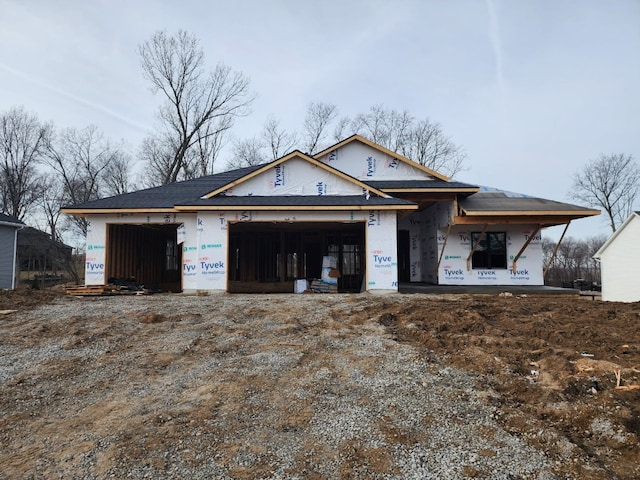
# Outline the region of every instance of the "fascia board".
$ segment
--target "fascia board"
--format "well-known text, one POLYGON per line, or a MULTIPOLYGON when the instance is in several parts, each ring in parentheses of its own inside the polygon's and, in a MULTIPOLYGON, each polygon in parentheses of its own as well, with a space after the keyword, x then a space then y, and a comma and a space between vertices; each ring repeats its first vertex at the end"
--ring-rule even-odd
POLYGON ((134 213, 177 213, 178 209, 171 207, 173 208, 120 208, 122 209, 110 208, 84 209, 65 208, 60 210, 61 213, 77 216, 84 216, 94 214, 111 214, 134 213))
POLYGON ((206 206, 192 206, 186 205, 184 206, 176 205, 176 210, 180 212, 215 211, 338 211, 361 210, 418 210, 418 205, 351 205, 319 206, 283 205, 280 206, 266 205, 253 205, 255 206, 241 205, 231 206, 227 205, 215 206, 216 205, 206 206))
POLYGON ((399 160, 432 176, 444 181, 450 181, 450 178, 418 163, 396 152, 394 152, 382 146, 370 141, 363 137, 357 134, 356 134, 312 156, 317 159, 335 150, 355 141, 358 141, 376 150, 399 160))
POLYGON ((532 210, 528 211, 524 210, 520 211, 515 210, 507 211, 469 211, 464 209, 460 209, 465 213, 465 216, 479 217, 486 216, 525 216, 529 215, 536 216, 575 216, 579 218, 600 215, 600 210, 595 210, 568 211, 560 210, 549 211, 547 210, 532 210))

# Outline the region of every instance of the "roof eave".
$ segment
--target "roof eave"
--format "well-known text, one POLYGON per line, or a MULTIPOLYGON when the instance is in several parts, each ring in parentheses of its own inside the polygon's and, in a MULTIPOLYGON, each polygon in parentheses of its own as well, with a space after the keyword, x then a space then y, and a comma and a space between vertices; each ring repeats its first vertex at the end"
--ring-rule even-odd
POLYGON ((577 219, 599 214, 599 210, 590 214, 583 212, 552 212, 482 212, 482 214, 464 215, 459 215, 455 216, 452 223, 458 225, 466 225, 489 224, 495 225, 502 224, 535 224, 543 227, 547 227, 566 224, 577 219))
POLYGON ((178 209, 172 208, 96 208, 88 209, 66 208, 62 208, 59 212, 76 216, 85 216, 93 214, 108 214, 113 213, 117 214, 132 213, 177 213, 178 209))
POLYGON ((365 210, 417 210, 419 206, 414 204, 394 205, 373 205, 362 204, 358 205, 310 205, 306 206, 300 205, 200 205, 196 206, 186 205, 176 205, 175 209, 180 212, 217 211, 342 211, 365 210))
POLYGON ((468 193, 470 194, 479 192, 479 188, 381 188, 381 190, 386 193, 468 193))
POLYGON ((600 215, 600 210, 587 210, 573 211, 569 210, 565 211, 561 210, 555 210, 551 211, 543 210, 524 210, 520 211, 514 210, 510 210, 506 211, 502 210, 497 210, 491 211, 485 210, 479 211, 467 210, 463 208, 462 210, 465 216, 512 216, 533 215, 538 216, 542 215, 551 216, 573 216, 576 218, 580 218, 600 215))

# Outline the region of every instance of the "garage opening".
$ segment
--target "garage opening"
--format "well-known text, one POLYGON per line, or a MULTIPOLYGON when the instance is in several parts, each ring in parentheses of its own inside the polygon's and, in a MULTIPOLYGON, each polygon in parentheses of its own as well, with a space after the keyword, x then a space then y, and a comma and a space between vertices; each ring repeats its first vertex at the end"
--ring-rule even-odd
POLYGON ((105 273, 108 280, 127 280, 143 285, 148 289, 175 292, 182 292, 181 277, 182 251, 177 242, 177 232, 178 224, 160 224, 124 225, 108 224, 105 273))
POLYGON ((364 252, 365 226, 363 222, 349 223, 315 223, 311 222, 289 223, 279 223, 240 222, 229 224, 228 291, 238 293, 294 292, 294 281, 304 279, 310 281, 321 278, 323 256, 332 256, 336 258, 340 276, 338 280, 338 292, 362 292, 365 266, 364 252))

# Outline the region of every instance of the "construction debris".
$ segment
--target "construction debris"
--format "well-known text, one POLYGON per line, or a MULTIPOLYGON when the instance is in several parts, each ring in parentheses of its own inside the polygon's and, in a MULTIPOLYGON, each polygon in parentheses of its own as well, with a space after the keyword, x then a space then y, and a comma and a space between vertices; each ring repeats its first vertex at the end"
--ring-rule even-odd
POLYGON ((113 295, 117 288, 113 285, 82 285, 80 286, 76 286, 66 287, 65 292, 67 295, 82 296, 94 296, 109 295, 113 295))

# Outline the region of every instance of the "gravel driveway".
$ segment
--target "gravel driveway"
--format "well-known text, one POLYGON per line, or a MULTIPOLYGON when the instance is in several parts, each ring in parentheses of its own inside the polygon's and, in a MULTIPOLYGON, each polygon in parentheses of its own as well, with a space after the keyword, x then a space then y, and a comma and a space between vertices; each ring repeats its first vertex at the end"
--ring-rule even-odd
MULTIPOLYGON (((381 300, 366 294, 354 295, 226 295, 199 297, 168 295, 85 298, 61 297, 50 304, 0 317, 0 385, 3 391, 0 406, 0 478, 221 478, 321 479, 338 478, 424 479, 492 478, 497 479, 553 479, 559 463, 501 428, 496 408, 497 394, 483 384, 483 377, 444 365, 438 357, 395 340, 375 307, 381 300)), ((404 302, 402 295, 384 296, 384 302, 404 302)), ((577 461, 569 443, 564 461, 577 461)))

